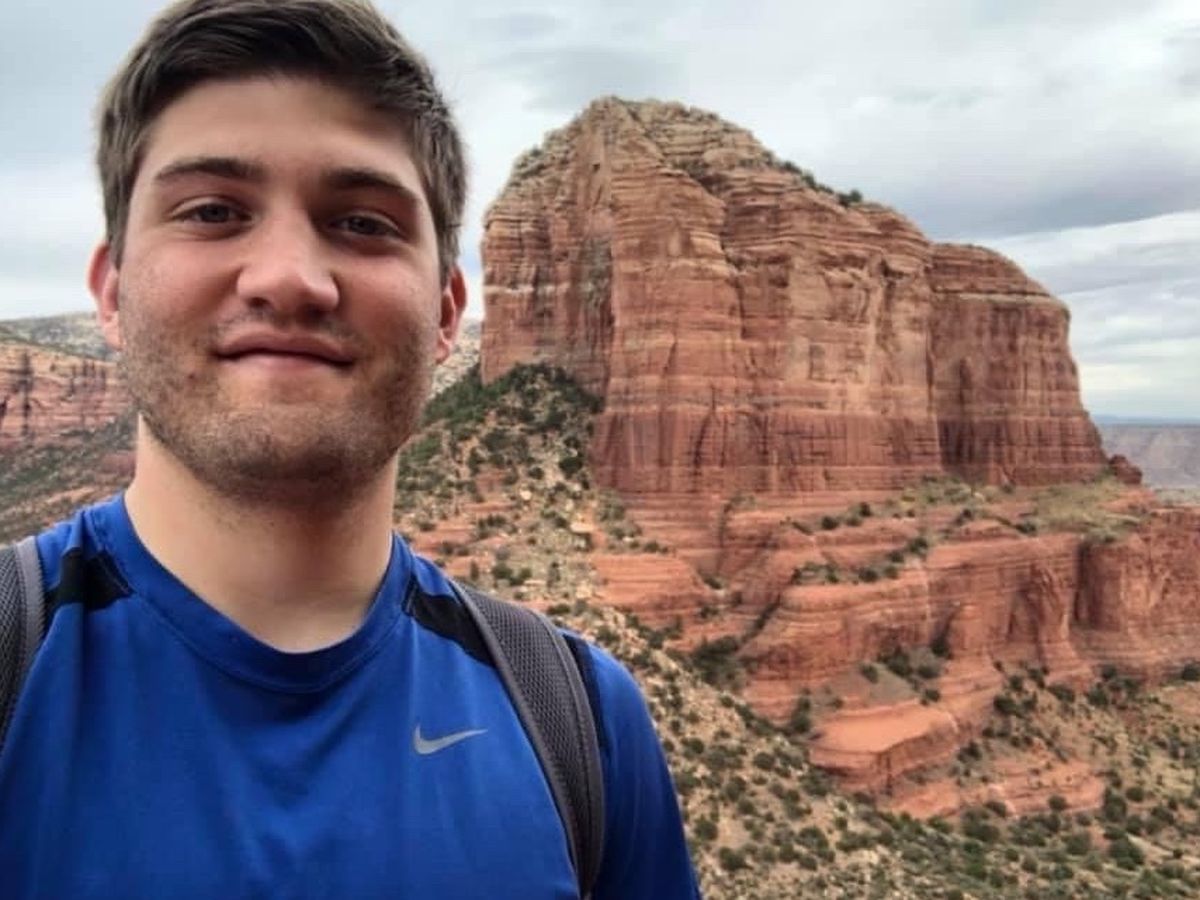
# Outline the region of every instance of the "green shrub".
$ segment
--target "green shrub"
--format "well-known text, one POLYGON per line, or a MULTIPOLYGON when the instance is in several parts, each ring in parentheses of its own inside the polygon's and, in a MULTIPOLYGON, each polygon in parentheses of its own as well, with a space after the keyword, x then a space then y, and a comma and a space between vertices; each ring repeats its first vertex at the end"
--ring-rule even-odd
POLYGON ((1104 819, 1110 822, 1120 822, 1124 820, 1127 814, 1128 807, 1125 799, 1114 788, 1110 787, 1105 790, 1101 809, 1101 813, 1104 819))
POLYGON ((577 474, 583 467, 584 463, 582 457, 572 454, 561 456, 558 462, 560 470, 564 476, 569 478, 577 474))
POLYGON ((1048 689, 1052 695, 1056 697, 1061 702, 1067 705, 1073 704, 1075 699, 1075 692, 1069 685, 1059 683, 1050 685, 1048 689))
POLYGON ((926 556, 931 547, 929 539, 923 533, 910 540, 907 546, 908 552, 913 555, 917 555, 922 557, 926 556))
POLYGON ((1064 843, 1064 849, 1069 855, 1076 856, 1085 856, 1091 851, 1092 847, 1091 834, 1086 831, 1078 831, 1068 835, 1064 843))
POLYGON ((727 847, 723 847, 719 849, 718 858, 719 865, 726 871, 733 872, 748 868, 744 852, 727 847))
POLYGON ((907 679, 912 673, 912 665, 907 653, 903 648, 897 647, 886 654, 880 656, 879 661, 898 677, 907 679))
POLYGON ((775 767, 775 759, 773 755, 767 752, 759 751, 753 758, 753 762, 756 767, 765 771, 773 771, 775 767))
POLYGON ((1145 861, 1144 854, 1128 837, 1122 836, 1111 842, 1108 849, 1109 855, 1119 867, 1129 870, 1133 870, 1143 865, 1145 861))
POLYGON ((1015 716, 1020 714, 1020 708, 1014 699, 1006 694, 1000 694, 995 697, 993 701, 993 706, 996 711, 1004 716, 1015 716))
POLYGON ((1000 836, 1000 831, 995 825, 983 819, 971 817, 964 820, 962 827, 962 831, 965 836, 984 844, 996 843, 1000 836))
POLYGON ((701 678, 717 687, 728 688, 736 687, 740 679, 741 667, 735 655, 740 645, 736 637, 726 636, 712 641, 704 641, 691 653, 691 662, 701 678))
POLYGON ((716 838, 718 833, 717 827, 711 818, 701 817, 696 822, 692 830, 697 839, 704 842, 710 842, 716 838))

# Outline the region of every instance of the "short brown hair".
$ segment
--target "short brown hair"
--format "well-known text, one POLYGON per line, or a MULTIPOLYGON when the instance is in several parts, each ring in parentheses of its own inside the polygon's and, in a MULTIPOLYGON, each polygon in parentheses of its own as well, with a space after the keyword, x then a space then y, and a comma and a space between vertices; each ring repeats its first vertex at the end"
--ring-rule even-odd
POLYGON ((270 74, 314 77, 351 91, 372 109, 397 117, 405 128, 432 212, 443 282, 458 256, 458 234, 466 195, 466 166, 463 144, 446 102, 437 87, 429 65, 367 0, 180 0, 156 17, 104 91, 98 113, 99 138, 97 158, 104 200, 107 238, 117 261, 121 256, 133 185, 144 154, 147 134, 155 118, 177 97, 200 82, 270 74))

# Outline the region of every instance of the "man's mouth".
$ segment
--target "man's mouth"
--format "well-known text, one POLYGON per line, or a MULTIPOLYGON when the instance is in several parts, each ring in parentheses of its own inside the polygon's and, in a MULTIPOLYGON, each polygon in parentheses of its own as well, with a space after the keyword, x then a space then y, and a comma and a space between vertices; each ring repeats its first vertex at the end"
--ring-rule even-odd
POLYGON ((341 368, 348 367, 355 359, 351 353, 336 342, 320 336, 279 332, 255 332, 245 334, 225 342, 217 348, 216 355, 223 360, 235 361, 254 359, 266 361, 321 363, 341 368))

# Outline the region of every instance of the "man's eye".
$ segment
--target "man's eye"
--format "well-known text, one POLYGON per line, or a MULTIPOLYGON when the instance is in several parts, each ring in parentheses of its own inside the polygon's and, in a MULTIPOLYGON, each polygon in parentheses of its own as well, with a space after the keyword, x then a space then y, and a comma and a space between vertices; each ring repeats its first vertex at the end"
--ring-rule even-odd
POLYGON ((238 218, 236 211, 226 204, 207 203, 193 207, 185 212, 183 218, 207 224, 227 224, 234 221, 238 218))
POLYGON ((369 237, 397 236, 399 233, 397 229, 389 223, 374 217, 361 215, 351 215, 338 220, 335 224, 339 228, 352 234, 369 237))

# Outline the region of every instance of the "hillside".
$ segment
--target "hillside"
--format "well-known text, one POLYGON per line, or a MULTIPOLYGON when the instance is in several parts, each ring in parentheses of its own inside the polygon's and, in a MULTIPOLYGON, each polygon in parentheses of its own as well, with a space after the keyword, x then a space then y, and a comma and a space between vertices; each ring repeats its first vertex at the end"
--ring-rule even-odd
POLYGON ((0 339, 7 338, 40 347, 44 347, 83 357, 99 359, 111 359, 114 355, 103 339, 96 324, 95 314, 90 311, 50 316, 22 318, 0 322, 0 339))
MULTIPOLYGON (((936 769, 920 774, 929 791, 908 795, 908 805, 928 820, 872 801, 867 793, 842 792, 812 760, 814 748, 840 707, 867 691, 914 697, 920 709, 935 710, 955 662, 945 647, 868 662, 822 689, 806 692, 788 720, 776 725, 756 715, 738 696, 746 675, 741 663, 716 643, 681 649, 678 632, 611 609, 596 561, 616 555, 630 566, 649 553, 666 566, 677 564, 677 549, 647 539, 611 492, 598 488, 581 454, 599 404, 559 372, 522 367, 485 388, 474 371, 431 406, 425 427, 403 453, 396 522, 414 545, 459 577, 520 602, 532 603, 611 650, 639 675, 671 759, 706 895, 713 898, 842 897, 1044 897, 1187 896, 1200 889, 1200 859, 1193 855, 1193 841, 1200 828, 1195 780, 1200 760, 1200 668, 1181 669, 1158 690, 1111 667, 1076 691, 1042 668, 998 663, 980 734, 936 769), (959 796, 938 810, 948 784, 959 796)), ((1056 527, 1080 503, 1049 494, 1036 502, 1039 527, 1056 527)))

